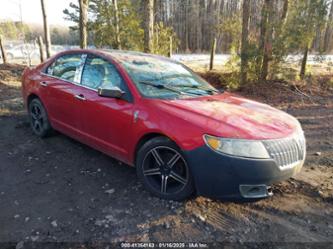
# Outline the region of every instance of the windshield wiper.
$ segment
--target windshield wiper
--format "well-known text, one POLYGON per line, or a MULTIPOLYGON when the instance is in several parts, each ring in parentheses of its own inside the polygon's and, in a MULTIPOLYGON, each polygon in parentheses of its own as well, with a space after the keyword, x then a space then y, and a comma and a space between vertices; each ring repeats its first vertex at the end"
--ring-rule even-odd
POLYGON ((184 87, 194 88, 197 89, 212 93, 214 92, 215 93, 221 93, 219 90, 207 88, 198 86, 199 85, 184 85, 184 87))
POLYGON ((183 84, 183 85, 181 84, 179 85, 175 85, 175 87, 186 87, 200 90, 212 93, 214 92, 215 93, 221 93, 221 91, 214 89, 207 88, 199 86, 200 85, 195 85, 183 84))
MULTIPOLYGON (((186 87, 193 88, 209 92, 219 93, 223 93, 225 91, 222 89, 220 90, 207 88, 203 87, 199 87, 199 85, 189 84, 178 84, 180 85, 175 84, 174 87, 186 87)), ((166 77, 160 78, 163 79, 170 79, 174 78, 183 77, 194 78, 191 76, 187 75, 183 74, 185 75, 173 75, 166 77)))
POLYGON ((155 87, 159 89, 165 89, 170 91, 175 92, 182 95, 202 95, 200 94, 194 93, 190 93, 181 91, 169 86, 166 84, 158 84, 148 81, 139 81, 140 84, 143 84, 155 87))

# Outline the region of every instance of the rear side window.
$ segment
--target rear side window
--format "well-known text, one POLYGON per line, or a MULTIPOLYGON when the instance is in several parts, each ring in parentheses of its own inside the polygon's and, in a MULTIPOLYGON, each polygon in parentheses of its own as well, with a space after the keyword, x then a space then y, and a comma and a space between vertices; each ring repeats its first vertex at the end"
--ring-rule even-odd
POLYGON ((74 82, 79 84, 80 82, 80 78, 82 69, 85 61, 86 55, 84 54, 68 54, 70 55, 66 55, 62 56, 55 60, 51 66, 49 66, 46 73, 55 77, 63 79, 69 81, 74 82))

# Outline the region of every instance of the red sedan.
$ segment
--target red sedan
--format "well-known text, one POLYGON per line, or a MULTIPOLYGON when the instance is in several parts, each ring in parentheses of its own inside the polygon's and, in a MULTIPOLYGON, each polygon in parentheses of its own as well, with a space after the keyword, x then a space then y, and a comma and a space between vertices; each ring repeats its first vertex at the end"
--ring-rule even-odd
POLYGON ((230 197, 263 198, 271 195, 270 184, 288 178, 299 172, 304 162, 306 152, 304 135, 299 122, 290 115, 266 105, 217 90, 182 64, 163 57, 141 53, 104 50, 75 50, 60 53, 34 69, 26 69, 23 76, 23 96, 28 112, 33 132, 40 137, 46 137, 54 129, 128 164, 136 167, 138 176, 150 192, 162 198, 180 200, 188 197, 194 193, 215 198, 230 197))

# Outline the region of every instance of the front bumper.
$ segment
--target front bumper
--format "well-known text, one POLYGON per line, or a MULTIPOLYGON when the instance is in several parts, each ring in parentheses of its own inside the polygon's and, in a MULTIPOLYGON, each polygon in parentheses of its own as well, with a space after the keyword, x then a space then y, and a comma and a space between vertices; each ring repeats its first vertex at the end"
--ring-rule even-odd
POLYGON ((269 186, 274 183, 290 178, 300 171, 305 160, 303 160, 291 167, 281 170, 273 159, 256 159, 236 157, 218 153, 210 149, 207 145, 203 146, 193 150, 184 152, 190 167, 195 182, 197 193, 203 196, 215 198, 258 198, 270 196, 269 186), (258 192, 251 195, 251 190, 258 190, 258 192))

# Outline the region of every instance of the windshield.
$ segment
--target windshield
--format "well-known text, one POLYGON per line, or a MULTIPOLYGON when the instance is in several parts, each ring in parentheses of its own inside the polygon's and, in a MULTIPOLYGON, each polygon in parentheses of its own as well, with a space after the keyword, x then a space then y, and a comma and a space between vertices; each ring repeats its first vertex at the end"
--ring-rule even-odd
POLYGON ((144 96, 154 98, 172 99, 179 98, 187 98, 217 94, 218 91, 201 78, 179 63, 162 58, 155 57, 142 54, 129 54, 131 55, 121 54, 122 55, 115 56, 123 65, 129 74, 139 90, 144 96))

